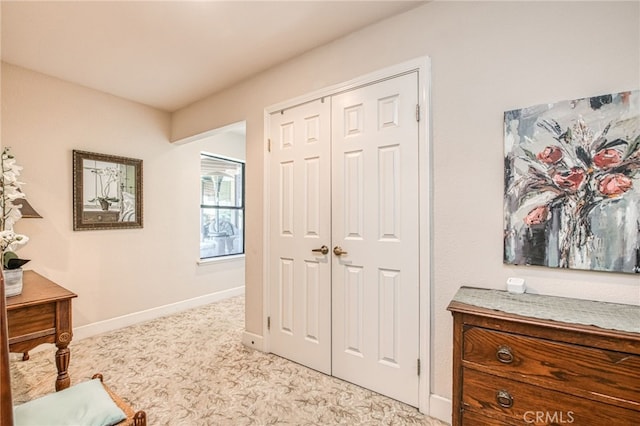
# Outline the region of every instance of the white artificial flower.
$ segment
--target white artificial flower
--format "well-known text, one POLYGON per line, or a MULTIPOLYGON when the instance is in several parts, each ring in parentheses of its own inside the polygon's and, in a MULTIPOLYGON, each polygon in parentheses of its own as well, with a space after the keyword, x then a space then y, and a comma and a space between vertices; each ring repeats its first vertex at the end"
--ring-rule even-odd
POLYGON ((14 250, 17 246, 26 244, 29 239, 28 237, 20 234, 16 234, 13 230, 6 230, 4 231, 0 231, 0 247, 3 252, 7 250, 14 250))
POLYGON ((26 235, 16 234, 13 230, 13 226, 22 216, 19 205, 15 205, 13 201, 26 197, 19 189, 23 183, 18 180, 22 167, 18 166, 15 159, 10 153, 8 148, 4 148, 0 160, 0 248, 3 253, 7 251, 13 251, 16 247, 27 243, 29 239, 26 235))
POLYGON ((25 194, 20 191, 14 189, 11 191, 6 191, 4 194, 5 198, 9 199, 9 200, 13 201, 17 199, 25 198, 25 194))

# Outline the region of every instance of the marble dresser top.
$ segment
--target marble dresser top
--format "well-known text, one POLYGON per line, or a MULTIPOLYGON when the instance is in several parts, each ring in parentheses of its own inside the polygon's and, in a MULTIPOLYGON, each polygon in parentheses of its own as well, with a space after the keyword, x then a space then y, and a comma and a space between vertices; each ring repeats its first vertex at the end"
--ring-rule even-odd
POLYGON ((602 328, 636 333, 640 333, 640 306, 602 302, 569 298, 526 293, 522 294, 515 294, 500 290, 461 287, 458 291, 453 300, 462 303, 483 308, 497 310, 509 313, 541 319, 551 320, 575 324, 590 325, 602 328))

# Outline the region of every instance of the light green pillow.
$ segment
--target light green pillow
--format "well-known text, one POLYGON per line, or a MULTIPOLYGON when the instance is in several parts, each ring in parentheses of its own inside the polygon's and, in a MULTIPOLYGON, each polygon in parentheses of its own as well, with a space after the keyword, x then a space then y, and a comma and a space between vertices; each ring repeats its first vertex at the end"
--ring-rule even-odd
POLYGON ((106 391, 99 379, 93 379, 70 387, 64 390, 46 395, 18 406, 14 407, 14 426, 102 426, 113 425, 125 419, 126 415, 115 403, 106 391))

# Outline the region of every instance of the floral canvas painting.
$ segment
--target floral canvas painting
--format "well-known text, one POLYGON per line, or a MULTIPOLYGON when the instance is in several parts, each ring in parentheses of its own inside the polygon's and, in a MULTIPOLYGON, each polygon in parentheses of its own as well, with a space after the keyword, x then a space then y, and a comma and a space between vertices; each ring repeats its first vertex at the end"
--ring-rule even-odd
POLYGON ((504 262, 510 264, 523 264, 576 269, 631 273, 640 273, 640 91, 635 90, 530 107, 504 112, 505 169, 504 214, 504 262))

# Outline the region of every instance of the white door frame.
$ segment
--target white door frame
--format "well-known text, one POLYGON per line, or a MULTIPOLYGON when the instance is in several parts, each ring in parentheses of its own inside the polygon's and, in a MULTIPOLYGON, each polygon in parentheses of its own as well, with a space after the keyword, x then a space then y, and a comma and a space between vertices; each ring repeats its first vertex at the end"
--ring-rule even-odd
MULTIPOLYGON (((425 414, 430 414, 431 344, 431 284, 432 280, 431 261, 432 252, 431 241, 432 215, 431 164, 431 132, 430 83, 431 65, 429 57, 421 57, 396 65, 335 85, 306 94, 265 108, 264 113, 264 150, 268 151, 270 130, 270 115, 275 112, 318 99, 414 71, 418 71, 418 84, 420 109, 419 142, 419 240, 419 272, 420 280, 419 323, 421 371, 419 381, 419 411, 425 414)), ((263 231, 263 335, 262 350, 269 353, 269 332, 267 328, 267 318, 270 314, 269 309, 270 292, 269 279, 268 245, 270 210, 269 200, 270 196, 270 161, 268 152, 264 155, 263 190, 264 210, 263 231)))

